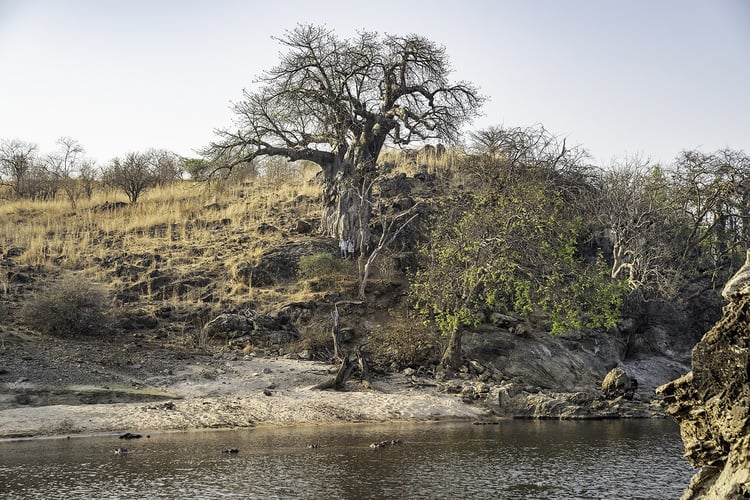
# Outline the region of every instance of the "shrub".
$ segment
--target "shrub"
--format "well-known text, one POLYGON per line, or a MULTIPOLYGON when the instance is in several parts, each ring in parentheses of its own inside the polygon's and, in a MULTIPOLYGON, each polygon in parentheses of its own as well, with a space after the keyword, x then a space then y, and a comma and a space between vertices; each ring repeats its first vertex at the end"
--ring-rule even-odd
POLYGON ((440 350, 440 336, 435 330, 426 328, 423 323, 416 321, 411 323, 385 328, 370 334, 371 343, 368 349, 372 354, 373 360, 385 368, 395 368, 399 369, 412 366, 428 365, 432 360, 436 360, 440 350))
POLYGON ((101 286, 93 283, 78 275, 69 275, 61 279, 54 281, 45 289, 35 294, 21 309, 21 317, 27 326, 41 333, 61 337, 80 335, 93 335, 101 332, 107 323, 107 310, 108 294, 101 286))
POLYGON ((316 253, 316 254, 300 256, 298 268, 300 277, 309 279, 318 277, 329 276, 343 272, 344 268, 342 259, 336 257, 329 253, 316 253))

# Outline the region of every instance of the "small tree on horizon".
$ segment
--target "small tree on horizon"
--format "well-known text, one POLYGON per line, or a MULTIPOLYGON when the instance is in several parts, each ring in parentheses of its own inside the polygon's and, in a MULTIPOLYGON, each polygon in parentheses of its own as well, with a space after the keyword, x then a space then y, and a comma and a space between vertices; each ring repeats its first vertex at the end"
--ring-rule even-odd
POLYGON ((37 163, 37 156, 38 148, 36 144, 22 141, 17 139, 0 141, 0 176, 4 176, 10 180, 14 193, 17 198, 21 198, 27 194, 28 186, 28 178, 37 163))
POLYGON ((103 181, 108 185, 124 192, 128 198, 131 204, 136 203, 143 192, 157 185, 159 181, 159 177, 155 168, 148 155, 144 153, 129 153, 122 159, 118 158, 114 158, 109 166, 104 169, 103 174, 103 181))

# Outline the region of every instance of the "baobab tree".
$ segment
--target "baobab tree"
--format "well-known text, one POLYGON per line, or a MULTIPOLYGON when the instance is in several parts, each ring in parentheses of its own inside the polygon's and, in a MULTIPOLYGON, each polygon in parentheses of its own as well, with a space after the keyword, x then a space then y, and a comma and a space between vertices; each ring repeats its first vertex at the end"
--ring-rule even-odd
POLYGON ((291 161, 306 160, 321 166, 323 182, 321 232, 341 241, 353 241, 362 254, 369 242, 370 203, 362 201, 362 194, 368 202, 373 194, 369 188, 379 171, 378 158, 385 143, 399 146, 433 140, 448 142, 457 140, 460 128, 475 116, 484 99, 470 82, 449 82, 450 65, 444 48, 419 35, 395 36, 363 31, 351 39, 342 39, 326 27, 300 25, 276 40, 286 49, 277 66, 260 76, 253 91, 244 90, 242 101, 233 104, 236 119, 235 128, 218 131, 218 139, 205 150, 206 155, 216 168, 231 168, 264 156, 281 156, 291 161))

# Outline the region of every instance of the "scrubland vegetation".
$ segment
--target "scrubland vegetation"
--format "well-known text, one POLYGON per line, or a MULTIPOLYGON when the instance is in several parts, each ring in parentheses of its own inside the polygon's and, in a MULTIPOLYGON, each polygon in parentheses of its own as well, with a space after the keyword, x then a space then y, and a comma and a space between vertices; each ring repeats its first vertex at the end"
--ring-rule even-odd
MULTIPOLYGON (((461 333, 499 314, 530 322, 550 333, 613 328, 624 318, 645 322, 654 311, 678 317, 700 332, 718 315, 717 291, 743 262, 750 237, 750 159, 743 151, 685 151, 665 166, 632 156, 606 166, 592 165, 584 147, 571 145, 540 126, 525 128, 490 127, 463 135, 462 129, 478 112, 485 98, 471 82, 451 82, 446 49, 416 34, 403 37, 364 32, 346 41, 325 27, 301 25, 279 39, 286 52, 277 66, 264 73, 257 89, 233 105, 236 125, 217 132, 217 140, 203 150, 201 158, 180 158, 164 150, 133 152, 97 168, 74 139, 61 138, 58 151, 41 154, 33 143, 8 138, 0 143, 0 168, 5 190, 0 213, 5 295, 17 284, 41 285, 31 274, 77 272, 112 288, 117 304, 135 304, 142 300, 171 302, 186 310, 201 309, 187 329, 198 330, 219 311, 249 309, 271 313, 289 303, 356 301, 369 307, 360 317, 376 314, 378 303, 392 325, 419 323, 424 328, 407 330, 441 333, 442 366, 454 369, 461 363, 461 333)), ((318 332, 325 332, 326 314, 318 314, 318 332)))
MULTIPOLYGON (((369 328, 372 349, 385 351, 402 365, 444 352, 453 332, 486 322, 494 312, 528 320, 553 333, 615 326, 623 316, 642 317, 655 301, 688 315, 707 308, 723 282, 743 261, 746 242, 748 157, 740 152, 685 152, 671 165, 655 165, 635 158, 603 170, 589 164, 583 151, 566 145, 540 127, 532 129, 490 129, 474 133, 466 147, 441 152, 388 150, 381 159, 390 169, 374 190, 373 242, 380 234, 383 218, 398 207, 424 204, 418 218, 378 258, 366 296, 370 309, 356 314, 387 322, 388 328, 369 328)), ((3 256, 2 295, 5 313, 37 331, 60 335, 105 332, 118 326, 117 315, 138 308, 152 316, 165 307, 185 312, 182 323, 169 333, 182 342, 209 344, 202 327, 220 312, 249 306, 270 315, 289 302, 355 300, 361 277, 355 258, 342 259, 333 240, 319 234, 321 184, 314 164, 280 162, 238 169, 230 176, 199 180, 174 179, 146 186, 135 203, 103 175, 94 178, 89 196, 79 197, 73 207, 64 192, 41 199, 20 195, 8 179, 0 206, 0 250, 3 256), (272 251, 294 241, 308 248, 296 258, 295 267, 258 284, 247 272, 272 251), (61 314, 70 308, 82 311, 78 316, 61 314)), ((324 352, 331 347, 326 309, 303 332, 299 347, 324 352)))

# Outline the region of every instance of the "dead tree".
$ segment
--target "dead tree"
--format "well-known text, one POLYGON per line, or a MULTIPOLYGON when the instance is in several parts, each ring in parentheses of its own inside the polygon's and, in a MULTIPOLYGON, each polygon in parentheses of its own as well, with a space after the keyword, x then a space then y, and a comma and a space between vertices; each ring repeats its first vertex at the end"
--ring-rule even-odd
POLYGON ((340 301, 335 304, 331 316, 333 321, 332 332, 334 347, 334 359, 341 363, 335 376, 328 380, 314 386, 314 389, 324 390, 327 389, 343 390, 347 381, 351 378, 356 370, 359 370, 361 382, 365 388, 372 389, 369 367, 363 348, 366 344, 356 346, 353 353, 342 354, 343 352, 341 345, 339 315, 338 306, 344 304, 351 304, 360 305, 364 303, 360 301, 340 301))

